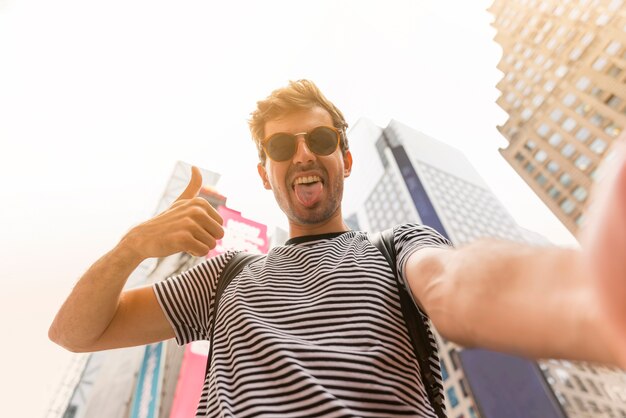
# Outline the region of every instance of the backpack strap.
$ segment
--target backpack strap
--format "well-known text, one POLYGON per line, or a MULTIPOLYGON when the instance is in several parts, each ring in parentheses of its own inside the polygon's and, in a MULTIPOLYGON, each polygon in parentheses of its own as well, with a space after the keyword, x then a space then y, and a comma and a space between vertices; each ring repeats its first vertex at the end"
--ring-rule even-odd
POLYGON ((213 313, 211 322, 209 344, 209 350, 205 376, 209 372, 212 356, 213 358, 213 340, 215 329, 216 319, 218 311, 219 302, 223 293, 232 280, 238 275, 245 266, 265 256, 265 255, 246 253, 248 252, 237 252, 227 263, 222 270, 218 278, 213 308, 213 313))
POLYGON ((396 257, 393 229, 392 228, 373 234, 368 234, 369 239, 379 250, 387 260, 395 277, 400 299, 401 310, 416 357, 419 363, 421 376, 430 402, 438 418, 446 418, 442 381, 439 364, 433 364, 434 360, 439 363, 436 342, 425 326, 428 319, 416 306, 401 280, 397 270, 396 257))

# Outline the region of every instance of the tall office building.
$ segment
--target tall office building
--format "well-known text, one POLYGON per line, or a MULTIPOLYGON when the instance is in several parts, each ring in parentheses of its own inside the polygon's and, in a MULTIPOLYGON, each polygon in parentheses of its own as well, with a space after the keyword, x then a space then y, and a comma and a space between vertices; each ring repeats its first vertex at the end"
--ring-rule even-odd
MULTIPOLYGON (((352 174, 346 185, 345 213, 363 229, 373 231, 385 229, 404 222, 419 222, 432 227, 458 245, 483 237, 494 237, 549 246, 545 239, 518 226, 463 155, 457 150, 395 121, 383 129, 366 120, 359 120, 349 133, 352 152, 356 156, 352 174), (361 179, 359 184, 349 184, 356 179, 361 179)), ((464 350, 438 336, 448 413, 450 417, 476 417, 491 418, 507 416, 576 417, 626 417, 626 376, 618 370, 554 360, 537 363, 483 350, 464 350)))
POLYGON ((505 158, 574 235, 583 222, 592 184, 598 177, 598 167, 610 152, 610 146, 626 125, 626 5, 623 0, 495 0, 489 11, 496 17, 492 25, 497 29, 496 40, 504 51, 498 67, 505 75, 497 86, 502 93, 497 102, 509 115, 508 121, 498 128, 510 144, 500 152, 505 158))

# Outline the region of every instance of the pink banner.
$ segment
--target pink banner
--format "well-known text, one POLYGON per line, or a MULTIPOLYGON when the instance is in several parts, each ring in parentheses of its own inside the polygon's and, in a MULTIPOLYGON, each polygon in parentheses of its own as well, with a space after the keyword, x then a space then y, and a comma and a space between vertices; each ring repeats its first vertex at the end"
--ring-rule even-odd
MULTIPOLYGON (((200 398, 205 376, 209 342, 205 341, 197 341, 186 346, 179 374, 171 411, 170 418, 189 418, 194 416, 200 398)), ((209 258, 230 250, 241 250, 253 253, 267 253, 269 246, 267 235, 267 226, 243 217, 240 212, 228 208, 224 206, 219 206, 218 211, 224 220, 224 227, 225 233, 224 238, 218 241, 216 248, 209 253, 209 258)))

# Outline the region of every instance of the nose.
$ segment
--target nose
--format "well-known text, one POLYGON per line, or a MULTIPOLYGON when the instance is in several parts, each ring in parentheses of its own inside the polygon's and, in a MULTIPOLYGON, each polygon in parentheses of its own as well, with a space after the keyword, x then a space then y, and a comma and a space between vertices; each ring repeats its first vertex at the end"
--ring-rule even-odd
POLYGON ((297 136, 296 152, 293 157, 293 163, 300 163, 305 164, 309 162, 314 161, 316 155, 310 150, 306 144, 305 140, 304 135, 301 134, 297 136))

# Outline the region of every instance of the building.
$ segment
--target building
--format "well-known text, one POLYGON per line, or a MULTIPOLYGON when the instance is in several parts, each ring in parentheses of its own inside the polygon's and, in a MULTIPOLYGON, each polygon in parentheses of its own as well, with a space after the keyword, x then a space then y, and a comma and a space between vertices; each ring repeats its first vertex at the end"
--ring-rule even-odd
POLYGON ((496 103, 508 113, 508 121, 497 128, 509 142, 508 146, 500 151, 504 157, 575 236, 583 222, 592 184, 599 177, 598 167, 610 153, 610 146, 626 125, 626 5, 623 0, 587 0, 581 1, 543 0, 495 0, 489 10, 495 17, 493 25, 497 30, 496 40, 502 47, 503 55, 498 67, 505 75, 496 87, 502 92, 496 103))
MULTIPOLYGON (((418 222, 429 225, 459 246, 481 237, 493 237, 542 245, 550 245, 541 236, 518 226, 460 151, 395 121, 383 129, 364 119, 355 124, 349 134, 353 152, 361 163, 353 166, 353 172, 346 186, 345 213, 365 230, 378 231, 404 222, 418 222), (350 184, 355 178, 360 184, 350 184)), ((437 336, 440 350, 447 409, 450 417, 513 417, 517 416, 566 417, 620 417, 626 415, 626 375, 618 370, 554 360, 537 363, 484 350, 465 350, 437 336)))

